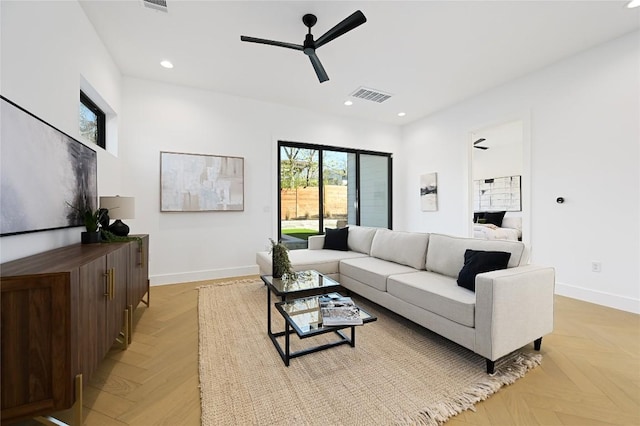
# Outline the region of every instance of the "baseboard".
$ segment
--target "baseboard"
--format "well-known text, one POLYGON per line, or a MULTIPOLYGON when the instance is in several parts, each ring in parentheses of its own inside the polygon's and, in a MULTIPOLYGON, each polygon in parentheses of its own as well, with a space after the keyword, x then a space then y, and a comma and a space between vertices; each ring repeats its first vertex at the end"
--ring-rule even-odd
POLYGON ((150 277, 150 285, 154 286, 192 282, 209 280, 214 279, 229 278, 242 276, 257 275, 259 274, 259 269, 257 265, 251 265, 242 267, 221 269, 202 271, 189 272, 173 274, 155 275, 150 277))
POLYGON ((640 300, 595 290, 587 289, 567 284, 556 282, 555 291, 556 294, 604 306, 637 314, 640 314, 640 300))

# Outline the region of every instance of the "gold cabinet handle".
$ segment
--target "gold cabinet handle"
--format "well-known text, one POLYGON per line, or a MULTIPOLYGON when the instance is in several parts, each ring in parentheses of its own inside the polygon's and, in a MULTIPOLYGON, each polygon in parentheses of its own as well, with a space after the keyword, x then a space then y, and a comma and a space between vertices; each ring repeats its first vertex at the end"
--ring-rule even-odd
POLYGON ((104 295, 104 296, 109 297, 110 297, 110 284, 111 280, 110 278, 111 274, 110 273, 111 271, 109 270, 102 275, 104 275, 106 279, 105 281, 106 289, 104 295))
POLYGON ((107 272, 103 274, 106 278, 106 291, 103 295, 107 297, 107 300, 113 300, 115 296, 115 268, 110 268, 112 269, 107 270, 107 272))
POLYGON ((115 297, 115 268, 112 268, 110 272, 111 272, 111 281, 110 296, 110 300, 113 300, 115 297))
POLYGON ((144 252, 142 244, 140 242, 139 250, 140 260, 139 265, 140 267, 144 267, 145 265, 145 252, 144 252))

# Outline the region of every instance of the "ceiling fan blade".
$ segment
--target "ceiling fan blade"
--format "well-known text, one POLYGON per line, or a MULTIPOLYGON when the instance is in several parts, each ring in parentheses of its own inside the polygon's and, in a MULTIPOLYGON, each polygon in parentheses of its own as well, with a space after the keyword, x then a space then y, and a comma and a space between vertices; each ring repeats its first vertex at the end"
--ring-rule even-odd
POLYGON ((318 48, 351 30, 361 25, 367 21, 365 16, 359 9, 357 11, 339 23, 329 30, 323 35, 316 40, 315 44, 315 48, 318 48))
POLYGON ((312 52, 314 53, 308 55, 320 82, 321 83, 329 80, 329 78, 325 70, 315 52, 312 52))
POLYGON ((472 144, 476 145, 486 140, 485 138, 481 138, 477 140, 472 144))
POLYGON ((241 41, 256 43, 269 45, 298 50, 303 50, 303 46, 291 43, 270 40, 252 37, 245 36, 241 36, 241 41))
POLYGON ((489 149, 488 147, 478 146, 474 146, 474 148, 481 149, 481 150, 485 150, 489 149))

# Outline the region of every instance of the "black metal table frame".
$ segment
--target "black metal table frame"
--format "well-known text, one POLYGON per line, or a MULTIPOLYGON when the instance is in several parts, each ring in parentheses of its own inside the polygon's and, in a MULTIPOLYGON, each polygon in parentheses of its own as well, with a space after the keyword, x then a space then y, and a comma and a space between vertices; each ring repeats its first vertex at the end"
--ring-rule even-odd
MULTIPOLYGON (((276 333, 272 332, 271 321, 271 310, 272 308, 271 297, 273 287, 263 275, 262 278, 267 288, 267 333, 285 365, 289 366, 291 359, 308 354, 324 350, 344 344, 348 344, 352 347, 355 347, 355 326, 351 325, 328 327, 324 327, 308 334, 299 329, 282 307, 282 304, 288 300, 292 300, 304 297, 316 296, 340 290, 341 285, 320 287, 293 292, 289 292, 280 294, 281 302, 275 304, 276 308, 280 313, 285 321, 285 330, 276 333), (302 339, 332 332, 335 333, 341 338, 339 340, 297 351, 292 353, 290 350, 290 334, 295 333, 302 339), (276 338, 285 336, 285 347, 284 350, 276 338), (351 335, 349 338, 341 331, 346 328, 351 328, 351 335)), ((370 317, 365 322, 375 321, 378 318, 370 317)))
POLYGON ((281 305, 287 302, 283 301, 275 304, 276 308, 281 314, 285 321, 285 330, 281 332, 272 333, 269 321, 269 335, 285 365, 289 366, 291 359, 324 350, 344 344, 348 344, 352 347, 355 347, 355 326, 351 325, 328 327, 324 327, 313 332, 302 332, 281 305), (335 333, 341 338, 339 340, 293 352, 290 349, 290 335, 295 332, 299 338, 303 339, 332 332, 335 333), (276 338, 285 336, 285 348, 283 349, 276 338), (341 331, 346 328, 351 328, 350 339, 341 331))

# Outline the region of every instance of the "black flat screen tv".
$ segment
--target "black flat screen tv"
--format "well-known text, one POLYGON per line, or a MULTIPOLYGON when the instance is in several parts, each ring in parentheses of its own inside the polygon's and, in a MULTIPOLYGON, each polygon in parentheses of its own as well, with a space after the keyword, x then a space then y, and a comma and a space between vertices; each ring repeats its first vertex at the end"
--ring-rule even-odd
POLYGON ((4 236, 80 226, 84 225, 81 214, 70 206, 88 207, 94 210, 97 206, 97 156, 94 150, 42 120, 4 97, 0 95, 0 236, 4 236))

